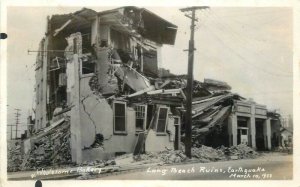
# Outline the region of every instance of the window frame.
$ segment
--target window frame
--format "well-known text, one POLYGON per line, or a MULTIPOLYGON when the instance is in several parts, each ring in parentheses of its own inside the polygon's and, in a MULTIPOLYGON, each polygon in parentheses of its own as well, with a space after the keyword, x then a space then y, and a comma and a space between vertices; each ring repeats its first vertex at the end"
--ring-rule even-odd
POLYGON ((146 130, 147 116, 147 109, 148 109, 147 105, 143 104, 138 104, 134 106, 135 108, 135 116, 136 114, 135 121, 135 128, 136 132, 141 132, 146 130), (137 119, 143 119, 141 118, 136 117, 138 116, 137 113, 141 111, 138 111, 137 109, 137 107, 144 107, 144 113, 143 124, 143 128, 141 129, 137 129, 137 119))
MULTIPOLYGON (((82 70, 83 66, 83 63, 86 63, 80 58, 79 59, 80 64, 79 62, 79 64, 80 68, 79 66, 80 73, 80 77, 84 78, 85 77, 91 77, 95 75, 95 72, 91 73, 88 73, 84 74, 83 72, 83 68, 82 70)), ((96 68, 96 63, 94 66, 95 70, 96 68)))
POLYGON ((181 120, 180 116, 173 116, 174 120, 174 125, 176 126, 180 126, 180 120, 181 120), (175 124, 175 119, 178 119, 178 123, 175 124))
POLYGON ((166 129, 167 130, 168 121, 169 107, 164 106, 160 106, 158 110, 158 114, 157 116, 156 123, 155 127, 156 135, 160 135, 165 136, 167 135, 166 129), (162 108, 165 109, 167 109, 167 112, 165 122, 164 132, 159 132, 157 131, 158 123, 160 112, 162 108))
POLYGON ((116 135, 127 135, 127 104, 126 102, 118 101, 114 101, 113 104, 113 134, 116 135), (116 121, 115 118, 116 120, 115 111, 115 104, 123 104, 125 108, 125 115, 124 113, 125 122, 124 127, 125 125, 125 130, 123 131, 116 131, 115 126, 116 128, 115 124, 116 126, 115 121, 116 121))

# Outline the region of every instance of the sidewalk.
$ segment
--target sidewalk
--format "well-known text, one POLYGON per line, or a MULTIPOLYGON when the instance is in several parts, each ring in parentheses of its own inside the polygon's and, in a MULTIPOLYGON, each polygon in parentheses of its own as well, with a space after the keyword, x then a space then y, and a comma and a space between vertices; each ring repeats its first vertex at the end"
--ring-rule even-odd
MULTIPOLYGON (((116 165, 103 166, 103 164, 88 166, 84 166, 70 167, 55 169, 45 169, 44 174, 38 175, 36 171, 26 171, 14 172, 8 173, 8 180, 56 180, 75 179, 73 178, 82 179, 92 179, 101 177, 111 175, 111 173, 120 173, 133 171, 155 166, 162 166, 183 165, 197 163, 202 163, 197 159, 188 159, 183 162, 168 164, 166 164, 158 160, 150 160, 134 161, 132 155, 128 154, 115 159, 116 165), (50 173, 52 170, 52 173, 47 175, 45 174, 48 172, 50 173), (33 178, 32 175, 36 175, 33 178)), ((280 161, 288 159, 292 161, 293 159, 292 155, 289 155, 284 153, 272 152, 267 153, 263 153, 257 158, 253 159, 249 159, 235 160, 236 162, 241 161, 251 160, 264 161, 280 161), (288 155, 290 157, 284 157, 288 155)), ((217 161, 220 162, 228 162, 226 161, 217 161)))

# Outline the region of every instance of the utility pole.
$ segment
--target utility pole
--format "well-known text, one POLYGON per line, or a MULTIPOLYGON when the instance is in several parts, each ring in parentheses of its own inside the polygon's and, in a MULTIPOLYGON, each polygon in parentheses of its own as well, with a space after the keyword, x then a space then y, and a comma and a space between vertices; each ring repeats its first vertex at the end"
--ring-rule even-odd
POLYGON ((191 30, 189 43, 188 56, 188 64, 187 93, 186 113, 185 130, 185 153, 188 158, 191 158, 191 150, 192 144, 191 140, 192 132, 192 103, 193 83, 193 73, 194 55, 194 51, 196 50, 194 46, 194 38, 195 22, 198 21, 195 15, 196 10, 210 8, 206 6, 199 6, 197 7, 191 7, 180 9, 183 12, 191 12, 191 15, 187 14, 185 14, 185 16, 191 19, 191 30))
POLYGON ((16 125, 8 125, 6 126, 10 126, 10 138, 12 141, 12 134, 13 132, 12 127, 16 125))
POLYGON ((19 112, 22 110, 20 109, 15 109, 16 111, 15 115, 16 119, 15 117, 16 123, 15 124, 16 128, 15 133, 15 139, 17 139, 18 125, 20 124, 19 119, 19 118, 21 114, 19 112))

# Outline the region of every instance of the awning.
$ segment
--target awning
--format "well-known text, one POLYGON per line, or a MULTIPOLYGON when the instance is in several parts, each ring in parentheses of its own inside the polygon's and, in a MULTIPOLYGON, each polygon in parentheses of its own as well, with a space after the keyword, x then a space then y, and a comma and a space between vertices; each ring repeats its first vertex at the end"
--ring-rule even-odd
POLYGON ((123 80, 125 84, 126 84, 132 89, 135 91, 140 91, 145 89, 151 87, 150 81, 145 77, 141 74, 132 68, 127 66, 122 66, 120 67, 116 67, 118 68, 115 74, 118 77, 122 80, 123 80))

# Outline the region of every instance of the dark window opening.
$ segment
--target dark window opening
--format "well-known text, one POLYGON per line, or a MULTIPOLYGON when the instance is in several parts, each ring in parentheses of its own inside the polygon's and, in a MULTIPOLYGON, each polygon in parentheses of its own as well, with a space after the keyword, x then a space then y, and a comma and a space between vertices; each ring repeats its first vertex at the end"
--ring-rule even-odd
POLYGON ((145 125, 146 119, 145 120, 147 109, 145 105, 138 105, 135 107, 136 111, 136 130, 139 131, 143 131, 145 129, 145 125))
POLYGON ((178 117, 174 117, 174 125, 179 125, 179 118, 178 117))
POLYGON ((243 117, 238 117, 238 127, 248 127, 248 124, 249 118, 243 117))
POLYGON ((100 43, 100 47, 108 47, 108 41, 103 39, 102 39, 100 43))
POLYGON ((83 54, 88 53, 89 53, 93 50, 91 44, 91 34, 89 33, 85 33, 81 35, 82 37, 82 52, 83 54))
POLYGON ((144 74, 148 76, 157 77, 158 75, 158 68, 157 51, 155 50, 149 50, 143 49, 143 70, 144 74))
POLYGON ((95 71, 95 61, 93 61, 91 56, 84 56, 82 59, 82 74, 87 74, 94 73, 95 71))
POLYGON ((258 151, 262 151, 266 150, 266 146, 267 144, 265 143, 264 128, 264 123, 263 125, 264 121, 262 120, 255 120, 255 126, 256 134, 255 132, 256 137, 255 135, 256 143, 256 147, 258 151))
POLYGON ((168 108, 159 108, 159 114, 157 122, 157 127, 156 129, 157 133, 165 133, 166 129, 167 121, 168 108))
POLYGON ((154 105, 148 105, 147 108, 147 120, 146 129, 148 129, 150 125, 150 124, 155 112, 154 109, 155 109, 154 105))
POLYGON ((114 133, 126 133, 126 103, 114 103, 114 133))
POLYGON ((246 129, 242 129, 242 131, 241 129, 242 135, 247 135, 247 130, 246 129))
POLYGON ((91 62, 84 62, 82 65, 82 74, 88 74, 96 72, 94 71, 95 69, 95 63, 91 62))

